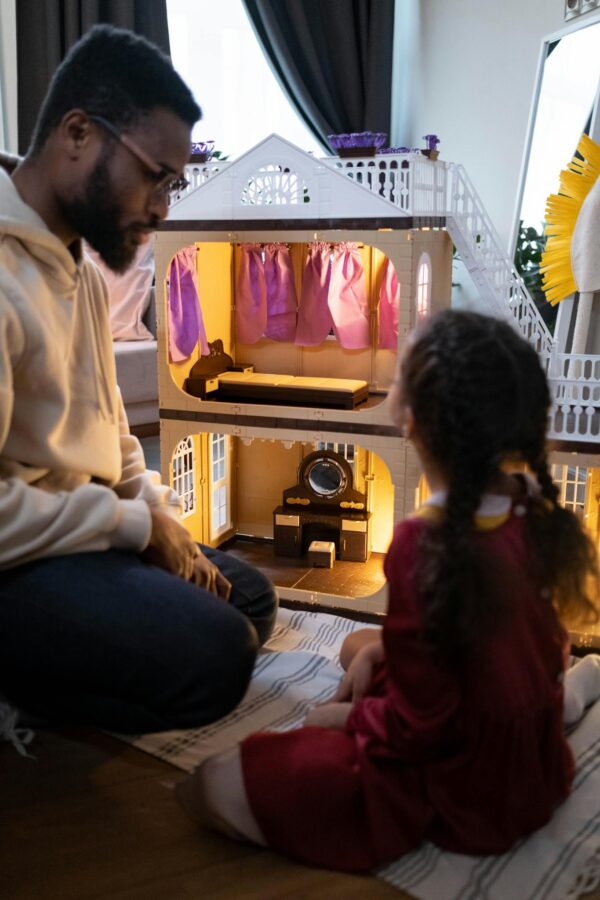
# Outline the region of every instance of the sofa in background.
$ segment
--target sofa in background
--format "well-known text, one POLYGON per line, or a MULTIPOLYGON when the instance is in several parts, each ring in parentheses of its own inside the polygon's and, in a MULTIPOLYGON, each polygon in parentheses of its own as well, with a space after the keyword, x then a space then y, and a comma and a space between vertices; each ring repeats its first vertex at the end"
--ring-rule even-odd
POLYGON ((150 302, 142 320, 151 334, 151 338, 143 340, 114 340, 113 344, 117 373, 117 380, 121 391, 131 430, 139 436, 148 436, 159 432, 156 320, 155 293, 152 287, 150 294, 150 302))
POLYGON ((100 270, 106 282, 109 295, 109 314, 118 381, 131 429, 139 438, 159 433, 156 321, 155 293, 153 288, 154 270, 154 245, 152 240, 140 245, 131 265, 123 275, 111 271, 93 249, 86 244, 84 251, 100 270))

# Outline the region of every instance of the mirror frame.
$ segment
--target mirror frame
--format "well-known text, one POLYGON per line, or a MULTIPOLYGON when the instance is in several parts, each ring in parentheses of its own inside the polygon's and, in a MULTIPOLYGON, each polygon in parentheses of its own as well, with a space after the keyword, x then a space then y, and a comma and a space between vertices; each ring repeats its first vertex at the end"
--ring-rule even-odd
POLYGON ((345 470, 338 460, 329 456, 322 456, 318 457, 311 461, 304 471, 304 485, 306 489, 316 497, 329 501, 333 500, 345 491, 347 487, 347 478, 345 470), (340 482, 338 487, 335 491, 327 493, 319 493, 313 486, 310 479, 311 473, 315 468, 324 463, 330 468, 336 469, 340 475, 340 482))
MULTIPOLYGON (((518 235, 520 215, 528 169, 532 143, 544 71, 544 67, 548 52, 548 45, 586 27, 600 22, 600 8, 569 20, 561 29, 543 38, 540 49, 534 91, 527 126, 527 134, 520 171, 513 220, 513 224, 509 246, 509 258, 512 263, 514 259, 518 235)), ((600 143, 600 88, 596 95, 590 132, 590 137, 600 143)))

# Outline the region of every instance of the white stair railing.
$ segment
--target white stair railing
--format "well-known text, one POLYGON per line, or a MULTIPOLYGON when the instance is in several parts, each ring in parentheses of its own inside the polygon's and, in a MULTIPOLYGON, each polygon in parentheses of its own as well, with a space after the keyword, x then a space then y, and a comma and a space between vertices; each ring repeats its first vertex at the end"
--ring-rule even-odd
POLYGON ((479 197, 462 166, 449 163, 447 229, 456 247, 481 295, 490 305, 495 314, 514 319, 520 331, 539 352, 547 367, 553 351, 554 340, 537 307, 515 267, 510 260, 479 197))

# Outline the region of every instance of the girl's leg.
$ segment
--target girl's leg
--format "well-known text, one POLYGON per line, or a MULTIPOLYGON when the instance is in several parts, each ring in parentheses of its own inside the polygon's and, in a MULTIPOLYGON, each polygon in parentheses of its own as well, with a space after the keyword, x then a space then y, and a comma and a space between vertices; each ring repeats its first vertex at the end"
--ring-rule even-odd
POLYGON ((367 644, 381 639, 381 627, 368 628, 360 629, 351 633, 344 639, 340 652, 340 664, 343 669, 347 670, 354 657, 361 648, 367 644))
POLYGON ((592 654, 585 656, 571 667, 565 671, 564 684, 564 703, 563 718, 565 726, 573 724, 581 718, 586 707, 600 698, 600 655, 592 654))
POLYGON ((218 831, 235 840, 246 840, 266 847, 266 841, 254 817, 247 798, 242 771, 239 746, 224 753, 212 756, 202 763, 189 779, 176 786, 176 797, 189 815, 205 827, 218 831))

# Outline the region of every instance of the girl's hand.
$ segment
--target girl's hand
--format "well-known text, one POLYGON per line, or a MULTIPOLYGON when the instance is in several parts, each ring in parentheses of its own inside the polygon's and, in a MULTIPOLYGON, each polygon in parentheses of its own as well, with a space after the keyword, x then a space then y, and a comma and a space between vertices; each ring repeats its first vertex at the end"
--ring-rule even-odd
POLYGON ((350 701, 354 704, 365 696, 372 679, 374 667, 384 661, 384 650, 380 633, 377 639, 365 644, 356 654, 339 684, 334 700, 338 702, 343 701, 350 701))
POLYGON ((333 729, 344 730, 352 707, 352 703, 345 703, 329 702, 331 703, 322 704, 311 709, 307 715, 304 722, 304 726, 315 726, 333 729))

